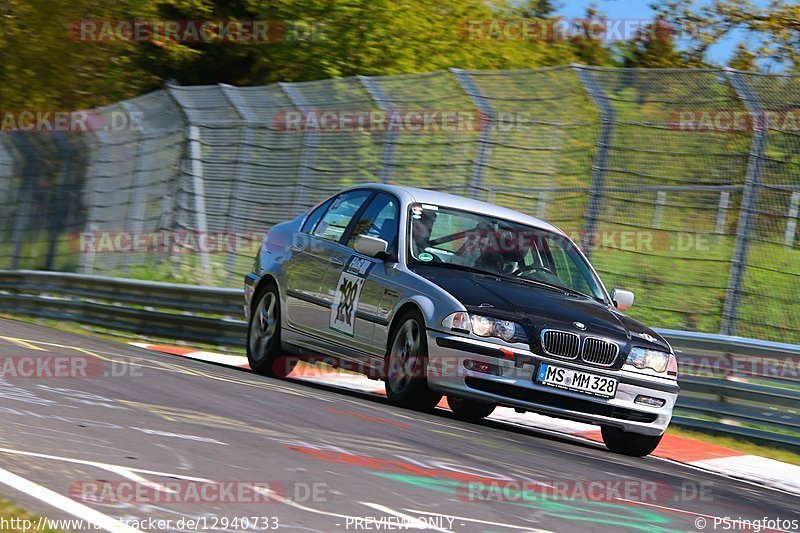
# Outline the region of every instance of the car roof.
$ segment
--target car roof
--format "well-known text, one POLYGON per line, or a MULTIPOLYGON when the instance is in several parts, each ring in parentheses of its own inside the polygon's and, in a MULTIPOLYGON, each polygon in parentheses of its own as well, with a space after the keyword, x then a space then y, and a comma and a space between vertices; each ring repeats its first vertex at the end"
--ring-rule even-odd
POLYGON ((484 214, 489 216, 511 221, 564 235, 563 231, 551 224, 538 218, 527 215, 514 210, 498 206, 490 203, 455 195, 426 189, 386 184, 365 183, 349 187, 344 190, 364 188, 387 191, 393 193, 399 197, 404 204, 411 203, 426 203, 439 206, 448 207, 484 214))

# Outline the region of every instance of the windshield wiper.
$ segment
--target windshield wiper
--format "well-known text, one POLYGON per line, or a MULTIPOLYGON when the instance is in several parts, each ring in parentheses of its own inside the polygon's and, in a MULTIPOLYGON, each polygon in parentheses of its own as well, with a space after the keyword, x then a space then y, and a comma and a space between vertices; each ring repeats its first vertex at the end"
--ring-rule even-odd
POLYGON ((568 287, 556 284, 534 279, 518 277, 502 276, 506 279, 528 282, 534 284, 543 286, 552 289, 561 290, 572 294, 589 298, 593 298, 593 297, 582 292, 568 287))
POLYGON ((432 266, 447 267, 463 271, 481 274, 484 275, 496 277, 502 277, 498 275, 491 272, 455 263, 439 262, 427 262, 415 261, 413 264, 423 265, 428 266, 432 266))

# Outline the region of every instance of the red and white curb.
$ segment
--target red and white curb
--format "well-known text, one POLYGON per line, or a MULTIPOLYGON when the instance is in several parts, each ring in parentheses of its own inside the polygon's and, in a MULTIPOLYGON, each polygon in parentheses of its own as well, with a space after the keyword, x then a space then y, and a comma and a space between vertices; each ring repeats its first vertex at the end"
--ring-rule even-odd
MULTIPOLYGON (((800 467, 761 456, 750 455, 727 448, 688 438, 673 436, 668 432, 652 455, 659 458, 672 460, 739 479, 758 483, 782 490, 800 494, 800 467)), ((559 419, 533 413, 517 413, 513 409, 500 407, 488 419, 501 422, 580 437, 598 442, 602 441, 599 429, 593 425, 559 419)), ((358 374, 324 369, 319 366, 300 364, 289 375, 293 378, 378 395, 386 395, 381 383, 358 374)), ((249 369, 246 357, 194 350, 186 348, 140 343, 129 343, 137 347, 227 366, 249 369)), ((443 398, 438 407, 447 409, 448 405, 443 398)))

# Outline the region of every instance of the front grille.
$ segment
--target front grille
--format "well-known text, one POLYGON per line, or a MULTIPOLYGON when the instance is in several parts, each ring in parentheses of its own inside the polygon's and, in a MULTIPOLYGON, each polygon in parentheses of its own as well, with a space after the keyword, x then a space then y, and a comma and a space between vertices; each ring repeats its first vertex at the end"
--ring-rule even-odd
POLYGON ((616 358, 618 351, 618 345, 601 339, 591 337, 587 337, 584 341, 582 356, 584 362, 601 366, 609 366, 613 364, 616 358))
POLYGON ((578 356, 580 349, 580 339, 578 335, 566 332, 553 330, 546 330, 542 332, 542 346, 545 352, 550 355, 574 359, 578 356))

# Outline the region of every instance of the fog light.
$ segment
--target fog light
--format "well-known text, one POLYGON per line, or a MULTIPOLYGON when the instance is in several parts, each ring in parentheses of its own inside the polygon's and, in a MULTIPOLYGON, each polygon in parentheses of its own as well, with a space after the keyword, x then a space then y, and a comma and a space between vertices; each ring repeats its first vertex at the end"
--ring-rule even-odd
POLYGON ((642 395, 638 395, 634 401, 637 404, 653 407, 660 408, 665 404, 665 400, 642 395))
POLYGON ((467 370, 471 370, 477 372, 495 375, 501 375, 501 371, 500 367, 487 363, 478 361, 468 360, 468 359, 463 361, 463 365, 467 370))

